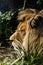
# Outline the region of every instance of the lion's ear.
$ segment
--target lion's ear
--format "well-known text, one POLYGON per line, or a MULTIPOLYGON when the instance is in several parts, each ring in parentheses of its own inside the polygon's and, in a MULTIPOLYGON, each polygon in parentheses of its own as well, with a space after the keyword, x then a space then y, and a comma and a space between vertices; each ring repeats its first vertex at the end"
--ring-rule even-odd
POLYGON ((39 13, 40 16, 43 17, 43 11, 42 9, 39 13))

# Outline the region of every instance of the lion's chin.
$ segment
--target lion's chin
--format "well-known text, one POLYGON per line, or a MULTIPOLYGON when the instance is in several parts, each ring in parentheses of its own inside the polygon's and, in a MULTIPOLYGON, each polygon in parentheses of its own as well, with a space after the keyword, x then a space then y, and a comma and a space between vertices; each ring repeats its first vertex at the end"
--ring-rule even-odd
POLYGON ((22 51, 23 48, 22 43, 19 41, 15 39, 16 40, 12 42, 12 46, 14 47, 14 50, 21 49, 22 51))

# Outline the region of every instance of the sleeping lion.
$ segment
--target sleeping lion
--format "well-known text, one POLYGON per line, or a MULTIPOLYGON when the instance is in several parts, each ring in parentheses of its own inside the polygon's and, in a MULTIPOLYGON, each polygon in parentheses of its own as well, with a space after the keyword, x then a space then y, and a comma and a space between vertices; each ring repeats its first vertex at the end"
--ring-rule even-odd
POLYGON ((18 18, 17 18, 20 22, 18 26, 17 27, 16 31, 10 36, 10 40, 13 40, 12 44, 14 48, 15 43, 16 45, 15 40, 17 40, 21 43, 25 50, 25 51, 29 51, 27 50, 31 51, 29 52, 35 54, 36 49, 38 52, 39 50, 43 51, 43 10, 39 11, 38 11, 34 9, 27 9, 20 11, 18 14, 18 18))

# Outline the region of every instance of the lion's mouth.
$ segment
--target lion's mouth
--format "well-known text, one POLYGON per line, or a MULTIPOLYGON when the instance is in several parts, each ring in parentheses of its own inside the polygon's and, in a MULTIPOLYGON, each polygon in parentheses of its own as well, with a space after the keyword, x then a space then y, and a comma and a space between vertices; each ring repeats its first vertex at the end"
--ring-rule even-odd
POLYGON ((18 49, 23 50, 23 47, 21 42, 15 39, 16 40, 12 41, 12 45, 14 48, 14 50, 20 50, 18 49))

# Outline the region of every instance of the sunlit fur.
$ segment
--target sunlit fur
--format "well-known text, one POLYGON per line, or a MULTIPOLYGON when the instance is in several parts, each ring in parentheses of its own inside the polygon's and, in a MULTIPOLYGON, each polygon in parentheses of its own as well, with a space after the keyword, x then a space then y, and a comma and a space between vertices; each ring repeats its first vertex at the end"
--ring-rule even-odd
MULTIPOLYGON (((39 11, 37 11, 34 9, 27 9, 20 11, 18 14, 18 18, 17 18, 20 22, 18 26, 17 25, 17 30, 14 32, 16 33, 14 33, 10 36, 10 40, 13 40, 14 43, 15 40, 16 39, 21 42, 21 43, 26 51, 28 51, 29 49, 30 53, 31 53, 35 54, 35 50, 40 51, 38 50, 43 50, 43 14, 43 10, 39 11), (37 26, 35 27, 36 24, 34 23, 37 23, 38 18, 41 17, 42 19, 38 21, 39 24, 40 22, 40 26, 38 23, 39 26, 37 26), (30 24, 31 21, 31 26, 30 24), (36 20, 36 21, 35 22, 35 20, 36 20)), ((13 44, 13 46, 14 46, 14 45, 13 44)))

